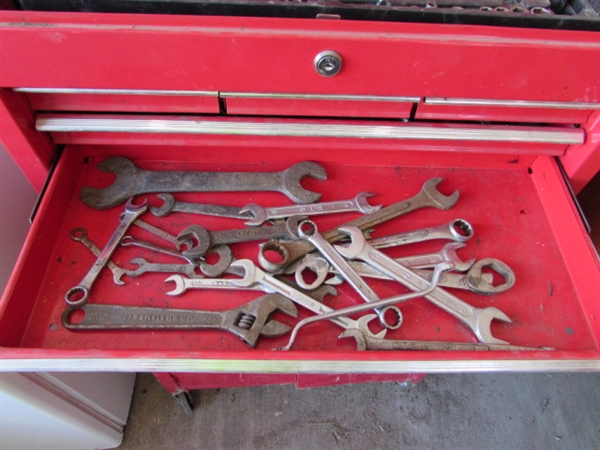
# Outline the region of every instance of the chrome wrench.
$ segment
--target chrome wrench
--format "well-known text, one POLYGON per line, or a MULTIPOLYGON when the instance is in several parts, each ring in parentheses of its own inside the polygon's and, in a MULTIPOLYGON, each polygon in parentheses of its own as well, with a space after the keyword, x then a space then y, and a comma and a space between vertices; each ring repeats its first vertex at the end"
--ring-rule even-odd
POLYGON ((447 224, 433 227, 425 228, 373 239, 369 241, 371 246, 378 249, 385 248, 430 240, 441 239, 446 239, 458 242, 466 242, 474 235, 474 231, 472 225, 464 219, 455 219, 447 224))
MULTIPOLYGON (((86 229, 82 227, 77 227, 71 231, 70 235, 71 239, 75 241, 80 242, 87 248, 97 257, 101 254, 101 250, 88 238, 86 229)), ((127 271, 109 260, 107 263, 107 267, 110 269, 113 274, 113 280, 115 284, 119 285, 123 285, 125 284, 121 279, 123 275, 127 273, 127 271)))
POLYGON ((164 202, 160 207, 150 207, 150 212, 157 217, 164 217, 174 212, 191 213, 189 214, 205 215, 230 218, 247 220, 250 216, 241 214, 241 208, 237 207, 208 204, 203 204, 183 202, 176 201, 173 195, 166 193, 161 193, 156 196, 164 202))
POLYGON ((119 224, 108 242, 87 274, 78 285, 69 289, 65 295, 65 301, 70 305, 81 305, 86 303, 91 288, 102 268, 106 266, 112 254, 115 250, 131 224, 148 209, 148 202, 146 198, 141 205, 133 205, 133 197, 127 201, 125 208, 125 212, 122 216, 119 224))
POLYGON ((203 276, 195 272, 196 266, 189 264, 176 264, 154 263, 149 262, 143 258, 134 258, 129 262, 138 266, 136 270, 127 270, 126 274, 131 277, 136 277, 146 273, 182 273, 191 278, 203 278, 203 276))
POLYGON ((241 209, 242 214, 250 213, 253 217, 244 224, 248 226, 258 226, 269 220, 285 218, 297 215, 309 216, 338 213, 352 211, 357 211, 365 214, 369 214, 380 209, 382 205, 372 206, 366 200, 376 194, 368 192, 360 192, 355 198, 344 201, 335 201, 315 203, 311 204, 263 208, 257 204, 253 203, 248 204, 241 209))
POLYGON ((95 209, 106 209, 116 206, 130 197, 142 194, 162 192, 229 192, 252 191, 278 191, 285 194, 293 201, 299 203, 308 203, 315 202, 320 198, 320 194, 305 190, 299 182, 306 177, 312 177, 321 180, 327 180, 326 170, 320 165, 313 162, 300 162, 281 172, 203 172, 181 171, 151 171, 140 169, 129 159, 122 157, 112 157, 102 161, 97 167, 101 171, 114 173, 117 177, 110 186, 103 188, 82 187, 81 198, 85 204, 95 209))
MULTIPOLYGON (((323 256, 354 289, 363 299, 366 303, 373 303, 381 300, 378 296, 351 267, 347 262, 323 236, 319 234, 316 224, 308 219, 298 224, 297 234, 299 238, 310 242, 323 256)), ((384 307, 373 307, 378 316, 380 324, 384 327, 390 329, 395 329, 399 328, 402 322, 402 313, 393 303, 384 307), (395 318, 395 322, 391 324, 386 321, 386 312, 391 310, 395 318)))
MULTIPOLYGON (((240 279, 231 279, 241 287, 250 285, 255 283, 259 283, 272 290, 286 297, 316 314, 323 314, 333 311, 333 309, 290 286, 259 269, 251 260, 243 259, 232 263, 231 267, 235 269, 240 269, 244 271, 244 277, 240 279)), ((374 313, 360 317, 357 321, 346 317, 340 317, 332 319, 332 322, 345 329, 357 329, 371 337, 379 339, 384 337, 387 331, 386 328, 377 334, 373 334, 368 327, 368 323, 378 317, 374 313)))
MULTIPOLYGON (((443 178, 439 177, 430 179, 425 182, 420 192, 411 198, 383 208, 375 212, 348 222, 343 226, 353 226, 365 230, 394 218, 424 207, 432 207, 442 210, 450 209, 458 200, 460 194, 458 190, 449 196, 444 195, 437 190, 437 186, 442 182, 443 178)), ((273 273, 279 272, 287 265, 314 250, 314 246, 308 241, 298 241, 287 243, 275 241, 269 241, 261 247, 258 258, 261 265, 266 270, 273 273), (266 254, 267 251, 273 251, 278 253, 282 259, 281 263, 270 261, 266 254)), ((328 241, 333 243, 342 239, 346 236, 335 228, 322 233, 323 237, 328 241)))
MULTIPOLYGON (((344 227, 339 230, 351 237, 351 244, 347 247, 336 245, 335 249, 348 259, 359 259, 370 264, 412 290, 424 290, 429 282, 370 245, 364 237, 361 231, 355 227, 344 227)), ((508 343, 493 337, 490 326, 493 319, 497 319, 510 323, 511 321, 506 314, 494 307, 477 308, 470 305, 451 294, 441 288, 437 287, 433 292, 424 297, 467 325, 477 337, 480 342, 491 344, 506 344, 508 343)))

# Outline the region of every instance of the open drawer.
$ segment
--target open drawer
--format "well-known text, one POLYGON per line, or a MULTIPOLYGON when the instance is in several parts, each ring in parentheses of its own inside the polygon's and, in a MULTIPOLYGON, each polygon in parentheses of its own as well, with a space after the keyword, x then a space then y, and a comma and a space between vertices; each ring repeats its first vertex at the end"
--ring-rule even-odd
MULTIPOLYGON (((586 234, 553 156, 515 158, 502 155, 376 150, 356 150, 349 154, 332 139, 319 146, 305 145, 300 138, 279 138, 277 146, 206 145, 201 147, 101 146, 66 146, 5 296, 0 329, 4 370, 111 370, 193 372, 278 373, 390 373, 515 370, 597 370, 600 338, 598 290, 600 277, 598 259, 586 234), (277 171, 303 160, 320 162, 329 174, 326 181, 305 178, 304 187, 322 194, 322 201, 350 198, 362 190, 376 193, 370 203, 388 205, 415 195, 431 177, 444 177, 438 189, 446 195, 460 189, 460 199, 451 210, 421 209, 374 227, 373 237, 444 223, 459 217, 471 222, 476 234, 459 253, 462 259, 494 257, 508 264, 517 276, 514 288, 500 294, 487 296, 452 290, 460 298, 480 309, 492 305, 507 314, 512 323, 492 321, 491 334, 514 345, 554 348, 549 351, 357 351, 354 339, 337 339, 342 329, 331 322, 322 322, 302 328, 291 351, 272 351, 288 342, 289 335, 276 338, 260 338, 254 350, 232 334, 218 330, 154 330, 70 331, 61 324, 66 292, 81 281, 96 258, 82 245, 69 237, 72 229, 84 226, 90 239, 102 248, 118 224, 123 205, 104 210, 93 209, 84 204, 79 196, 83 186, 102 187, 110 185, 113 175, 97 170, 97 163, 111 156, 127 156, 140 167, 154 170, 277 171)), ((124 286, 114 284, 109 270, 103 270, 91 291, 88 303, 216 310, 232 309, 263 295, 254 291, 191 290, 178 297, 166 295, 175 285, 165 281, 169 274, 150 273, 134 278, 123 276, 124 286)), ((461 322, 422 298, 400 305, 405 319, 400 329, 387 332, 388 339, 476 342, 474 334, 461 322)), ((176 235, 190 224, 200 224, 211 231, 244 227, 240 220, 176 213, 160 218, 148 213, 142 219, 176 235)), ((272 206, 290 203, 281 193, 254 192, 246 193, 176 193, 180 200, 238 206, 251 202, 272 206)), ((112 260, 122 268, 135 269, 134 257, 157 262, 178 262, 143 248, 119 247, 112 260)), ((362 301, 351 288, 342 284, 337 297, 326 297, 325 303, 335 309, 362 301)), ((394 256, 424 253, 439 249, 441 240, 384 250, 394 256)), ((313 217, 320 230, 331 229, 357 217, 356 212, 313 217)), ((368 282, 381 298, 407 291, 391 281, 374 280, 368 282)), ((257 260, 258 247, 256 242, 231 245, 235 257, 257 260)), ((159 240, 133 225, 130 235, 161 244, 159 240)), ((277 313, 276 319, 293 326, 297 320, 277 313)), ((152 206, 163 203, 153 194, 147 195, 152 206)), ((310 315, 300 306, 298 318, 310 315)))

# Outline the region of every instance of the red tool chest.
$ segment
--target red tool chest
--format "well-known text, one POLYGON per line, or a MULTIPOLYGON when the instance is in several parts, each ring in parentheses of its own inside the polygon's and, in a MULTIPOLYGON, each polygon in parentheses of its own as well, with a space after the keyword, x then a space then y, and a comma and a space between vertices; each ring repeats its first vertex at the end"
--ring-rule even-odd
MULTIPOLYGON (((565 180, 562 165, 578 191, 600 168, 600 41, 598 32, 501 26, 284 18, 42 12, 6 10, 0 12, 1 140, 36 188, 41 189, 53 163, 57 159, 26 244, 2 300, 0 338, 3 371, 151 371, 170 390, 294 382, 301 386, 396 379, 432 372, 599 370, 600 264, 565 180), (321 194, 324 201, 349 198, 364 190, 376 193, 371 203, 388 205, 415 195, 428 178, 443 177, 439 190, 448 195, 458 189, 462 195, 452 210, 423 209, 375 227, 376 237, 464 218, 474 225, 476 237, 459 253, 463 259, 493 257, 504 261, 516 272, 516 286, 505 293, 484 297, 467 292, 456 295, 477 307, 495 306, 507 314, 513 323, 491 322, 493 335, 514 345, 554 348, 550 351, 487 352, 445 351, 357 351, 353 339, 337 339, 341 329, 327 321, 302 329, 292 351, 273 351, 289 338, 261 339, 254 350, 235 337, 219 331, 70 331, 61 326, 65 292, 85 276, 95 257, 68 236, 73 228, 86 227, 89 236, 101 249, 117 226, 122 206, 100 211, 87 207, 78 196, 83 186, 103 187, 111 184, 111 175, 97 170, 97 163, 111 156, 125 156, 147 170, 279 171, 301 161, 318 161, 328 172, 327 182, 308 178, 302 185, 321 194), (315 70, 315 57, 327 49, 340 55, 343 66, 337 75, 325 78, 315 70)), ((257 298, 251 291, 197 291, 170 298, 165 274, 148 274, 116 286, 104 270, 89 296, 92 303, 225 310, 257 298)), ((403 305, 404 324, 388 338, 476 342, 474 334, 460 322, 420 298, 403 305)), ((236 206, 252 202, 268 205, 290 203, 279 193, 181 193, 181 199, 236 206)), ((161 220, 146 213, 145 220, 176 234, 192 222, 213 230, 241 227, 239 220, 174 214, 161 220)), ((133 257, 153 258, 147 250, 119 248, 112 259, 126 268, 133 257)), ((346 285, 325 302, 335 309, 358 301, 346 285)), ((349 213, 314 219, 325 231, 357 217, 349 213)), ((371 284, 382 298, 402 291, 395 283, 377 280, 371 284)), ((256 259, 256 242, 235 246, 234 257, 256 259)), ((433 251, 435 243, 421 243, 415 250, 433 251)), ((293 326, 296 320, 282 316, 281 321, 293 326)), ((299 307, 299 319, 309 314, 299 307)))

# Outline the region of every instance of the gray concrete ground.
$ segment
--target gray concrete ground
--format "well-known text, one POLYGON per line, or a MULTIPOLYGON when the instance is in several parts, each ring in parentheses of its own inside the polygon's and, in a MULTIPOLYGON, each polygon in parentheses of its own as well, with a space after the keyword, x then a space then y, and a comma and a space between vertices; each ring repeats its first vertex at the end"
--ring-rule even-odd
POLYGON ((499 374, 474 374, 430 375, 416 385, 403 386, 396 383, 379 383, 306 389, 298 389, 290 385, 196 391, 191 392, 197 407, 191 415, 185 415, 175 401, 150 374, 138 374, 130 416, 121 450, 148 449, 326 449, 333 448, 356 449, 396 449, 429 448, 464 449, 600 449, 600 374, 519 374, 503 373, 499 374))

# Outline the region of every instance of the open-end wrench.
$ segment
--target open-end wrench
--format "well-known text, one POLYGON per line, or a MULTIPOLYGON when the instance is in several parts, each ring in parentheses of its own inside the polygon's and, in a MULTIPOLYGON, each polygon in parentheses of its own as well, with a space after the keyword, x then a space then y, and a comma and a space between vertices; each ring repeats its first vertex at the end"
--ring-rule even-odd
POLYGON ((166 193, 161 193, 156 196, 163 201, 163 205, 159 207, 150 207, 150 212, 157 217, 164 217, 174 212, 191 213, 189 214, 205 215, 230 218, 247 220, 251 216, 242 214, 239 207, 224 206, 209 204, 203 204, 182 202, 176 201, 173 195, 166 193))
POLYGON ((161 308, 90 304, 75 308, 67 308, 62 315, 62 322, 65 327, 71 330, 102 330, 125 329, 184 329, 188 330, 207 329, 220 329, 228 331, 239 337, 251 347, 255 346, 259 336, 278 337, 288 332, 290 327, 276 320, 270 320, 271 315, 278 311, 293 317, 297 316, 296 306, 288 299, 278 294, 270 294, 261 297, 240 307, 226 311, 208 311, 161 308), (76 323, 71 320, 75 311, 82 311, 86 315, 76 323))
MULTIPOLYGON (((448 197, 437 190, 437 186, 442 182, 443 177, 429 179, 425 182, 420 192, 411 198, 383 208, 375 212, 348 222, 343 226, 353 226, 363 230, 367 229, 399 216, 424 207, 432 207, 443 210, 449 209, 458 201, 459 195, 458 190, 448 197)), ((261 247, 258 257, 260 265, 266 270, 273 273, 281 271, 285 266, 308 253, 314 251, 314 247, 309 241, 298 241, 286 243, 275 241, 270 241, 261 247), (269 261, 266 251, 273 251, 279 254, 281 261, 277 262, 269 261)), ((346 236, 335 228, 322 233, 323 237, 330 242, 337 242, 346 236)))
POLYGON ((135 258, 130 261, 130 263, 137 265, 137 269, 133 270, 128 270, 124 273, 131 277, 136 277, 146 273, 182 273, 191 278, 203 278, 203 276, 198 274, 194 265, 190 264, 176 264, 154 263, 149 262, 143 258, 135 258))
POLYGON ((378 238, 370 239, 370 245, 378 249, 409 244, 412 243, 438 239, 446 239, 458 242, 466 242, 472 237, 474 233, 472 225, 464 219, 455 219, 447 224, 438 226, 420 229, 378 238))
MULTIPOLYGON (((323 320, 330 320, 337 317, 359 313, 371 308, 384 308, 393 304, 404 302, 416 298, 421 297, 433 291, 437 285, 443 271, 452 268, 451 263, 443 263, 435 267, 430 285, 425 290, 402 295, 393 298, 378 300, 368 305, 366 304, 352 306, 340 309, 324 314, 306 318, 298 322, 292 331, 290 338, 287 345, 276 349, 277 350, 290 350, 300 329, 305 326, 312 323, 323 320)), ((358 330, 354 330, 358 335, 363 334, 358 330)))
POLYGON ((376 194, 368 192, 361 192, 354 198, 350 200, 325 202, 303 205, 299 205, 263 208, 257 204, 253 203, 248 204, 242 208, 240 212, 244 214, 249 213, 254 217, 244 224, 248 226, 258 226, 269 220, 285 218, 296 215, 302 215, 309 216, 338 213, 352 211, 362 212, 364 214, 369 214, 380 209, 382 205, 372 206, 366 200, 376 194))
POLYGON ((189 247, 192 243, 190 241, 186 241, 178 240, 176 236, 169 233, 142 220, 138 219, 132 224, 170 243, 175 246, 177 250, 181 250, 181 246, 184 245, 189 247))
POLYGON ((131 236, 124 236, 121 241, 120 245, 126 247, 133 246, 142 248, 154 251, 160 253, 168 255, 185 260, 192 265, 196 265, 197 258, 187 257, 180 252, 174 249, 167 248, 160 246, 154 244, 149 242, 136 239, 131 236))
MULTIPOLYGON (((71 231, 70 235, 71 239, 75 241, 80 242, 87 248, 97 257, 101 254, 101 250, 88 238, 86 229, 82 227, 77 227, 71 231)), ((107 266, 113 274, 113 280, 115 284, 119 285, 123 285, 126 283, 121 280, 121 277, 128 272, 126 270, 118 266, 110 260, 107 262, 107 266)))
MULTIPOLYGON (((424 290, 429 282, 378 250, 373 248, 364 237, 361 231, 355 227, 344 227, 339 230, 352 238, 349 246, 335 245, 336 250, 348 259, 359 259, 370 264, 412 290, 424 290)), ((491 320, 496 319, 510 323, 511 321, 506 314, 494 307, 478 308, 472 306, 441 288, 437 287, 433 292, 424 297, 467 325, 477 337, 480 342, 491 344, 507 344, 507 342, 494 338, 491 332, 491 320)))
MULTIPOLYGON (((240 286, 249 285, 259 283, 288 298, 296 303, 317 314, 322 314, 333 311, 333 309, 316 300, 259 269, 251 260, 244 259, 232 262, 232 268, 242 269, 244 274, 244 278, 232 280, 240 286)), ((355 320, 345 317, 339 317, 331 320, 333 323, 345 329, 357 329, 374 338, 383 338, 388 330, 385 329, 374 335, 368 327, 368 323, 378 316, 374 314, 368 314, 355 320)))
POLYGON ((286 222, 269 226, 245 228, 221 231, 209 231, 199 225, 192 225, 186 228, 178 235, 178 239, 182 240, 191 240, 193 243, 191 247, 182 252, 184 256, 194 258, 200 257, 207 253, 211 248, 219 245, 253 241, 260 240, 268 240, 274 238, 288 237, 293 236, 298 223, 305 218, 302 216, 292 216, 286 220, 286 222))
POLYGON ((102 268, 106 266, 112 254, 115 250, 131 224, 142 214, 148 209, 148 202, 146 198, 141 205, 133 205, 133 197, 126 202, 125 212, 122 216, 118 226, 97 259, 81 282, 67 291, 65 295, 65 301, 70 305, 81 305, 86 303, 91 288, 102 268))
POLYGON ((101 171, 114 173, 117 177, 110 186, 103 188, 82 187, 81 198, 86 205, 96 209, 106 209, 116 206, 130 197, 147 193, 178 192, 228 192, 251 191, 278 191, 285 194, 295 203, 308 203, 315 202, 320 198, 320 194, 305 190, 299 182, 306 177, 312 177, 321 180, 327 180, 326 170, 316 162, 300 162, 285 170, 278 172, 203 172, 169 171, 149 171, 138 168, 131 160, 123 157, 112 157, 102 161, 97 167, 101 171))
MULTIPOLYGON (((309 241, 322 255, 354 289, 363 299, 366 303, 372 303, 380 300, 379 296, 364 281, 352 268, 348 263, 323 236, 319 234, 316 224, 308 219, 299 223, 297 230, 297 234, 299 238, 309 241)), ((384 307, 375 307, 373 308, 377 314, 381 325, 389 329, 395 329, 399 328, 402 322, 402 313, 393 303, 384 307), (392 311, 394 318, 394 323, 387 323, 387 311, 392 311)))
POLYGON ((401 340, 374 339, 361 333, 360 331, 351 329, 352 330, 345 330, 340 336, 340 338, 351 337, 355 338, 357 345, 357 350, 361 351, 370 350, 400 350, 423 351, 550 351, 555 349, 548 347, 528 347, 505 344, 475 343, 459 342, 427 341, 401 340))

